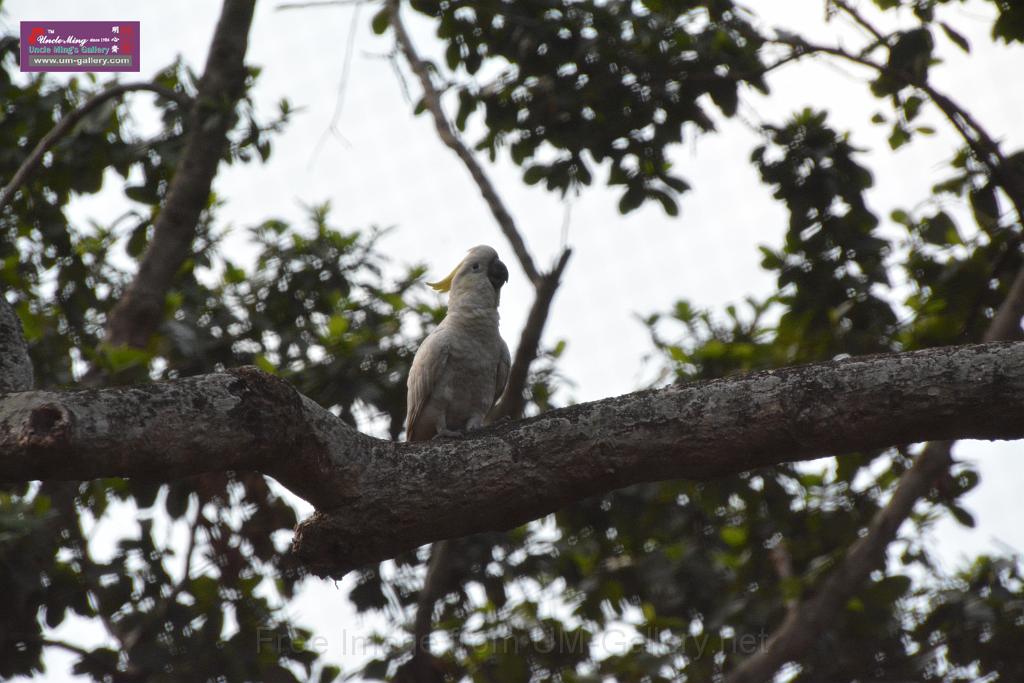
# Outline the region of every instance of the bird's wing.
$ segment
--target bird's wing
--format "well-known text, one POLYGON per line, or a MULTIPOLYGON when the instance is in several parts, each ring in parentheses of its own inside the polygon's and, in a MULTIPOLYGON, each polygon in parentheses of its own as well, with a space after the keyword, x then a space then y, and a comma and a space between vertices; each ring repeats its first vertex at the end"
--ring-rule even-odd
POLYGON ((417 351, 411 366, 407 382, 407 406, 406 439, 410 441, 412 436, 416 431, 417 423, 431 397, 433 391, 442 377, 449 358, 449 346, 441 330, 437 329, 428 336, 417 351))
POLYGON ((500 352, 497 366, 494 402, 496 404, 507 386, 509 379, 511 360, 510 353, 507 345, 504 340, 499 338, 500 344, 500 352))

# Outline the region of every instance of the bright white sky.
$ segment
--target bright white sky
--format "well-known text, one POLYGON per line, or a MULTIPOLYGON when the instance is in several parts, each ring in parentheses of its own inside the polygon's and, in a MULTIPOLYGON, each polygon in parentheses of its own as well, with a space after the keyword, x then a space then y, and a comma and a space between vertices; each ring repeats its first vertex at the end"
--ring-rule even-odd
MULTIPOLYGON (((887 129, 869 124, 870 115, 887 107, 870 96, 859 72, 848 66, 809 62, 785 68, 771 77, 772 96, 745 96, 741 121, 722 121, 719 134, 688 142, 673 152, 674 163, 695 188, 681 199, 682 217, 670 219, 655 205, 623 217, 616 210, 618 195, 597 185, 570 203, 568 241, 575 251, 554 305, 544 342, 569 341, 559 369, 576 384, 571 397, 583 401, 633 391, 653 375, 642 360, 652 347, 637 315, 666 310, 680 297, 714 309, 773 291, 773 279, 759 267, 758 244, 779 245, 787 218, 747 160, 758 139, 748 123, 777 122, 803 107, 827 108, 836 127, 853 131, 853 144, 871 151, 865 156, 877 183, 869 198, 881 217, 896 207, 913 208, 926 198, 957 142, 933 109, 923 117, 940 132, 893 153, 886 144, 887 129)), ((282 96, 302 111, 274 144, 270 163, 222 167, 214 188, 226 202, 219 220, 238 229, 228 238, 233 259, 249 253, 242 229, 274 216, 303 224, 303 206, 330 200, 335 224, 342 227, 397 226, 383 244, 399 264, 426 263, 434 275, 446 273, 467 248, 483 242, 497 247, 513 274, 503 299, 503 334, 514 346, 532 299, 531 290, 466 170, 437 137, 427 116, 414 118, 390 63, 380 57, 391 49, 391 37, 374 37, 368 26, 376 5, 276 11, 277 2, 261 1, 251 34, 248 62, 264 68, 253 93, 265 117, 272 117, 282 96), (353 16, 358 19, 351 67, 334 133, 330 133, 353 16)), ((4 32, 16 32, 20 20, 124 19, 141 21, 142 73, 122 79, 148 78, 179 55, 200 72, 221 3, 204 0, 141 3, 130 0, 47 0, 7 0, 0 22, 4 32)), ((934 71, 935 83, 965 104, 1009 150, 1024 146, 1024 88, 1008 87, 1024 64, 1024 48, 992 48, 986 36, 988 5, 975 2, 949 8, 947 16, 976 48, 969 57, 944 42, 940 53, 950 59, 934 71)), ((973 531, 944 522, 934 539, 948 569, 961 558, 1003 544, 1024 551, 1014 483, 1024 477, 1024 464, 1018 443, 983 444, 961 443, 957 453, 980 463, 983 484, 966 499, 979 524, 973 531)), ((558 196, 524 185, 515 166, 501 160, 487 169, 516 220, 538 264, 547 267, 558 252, 567 207, 558 196)), ((345 639, 362 630, 345 598, 347 583, 310 582, 289 609, 299 623, 328 639, 327 658, 350 670, 358 660, 345 639)), ((795 30, 821 42, 861 45, 860 33, 842 22, 824 23, 822 0, 756 3, 766 24, 795 30)), ((111 173, 102 194, 77 201, 72 213, 77 221, 114 219, 127 208, 117 177, 111 173)), ((420 51, 428 56, 438 51, 428 23, 405 14, 420 51)), ((55 652, 46 680, 66 680, 71 657, 55 652)), ((95 642, 96 634, 70 622, 60 635, 76 642, 95 642)), ((140 125, 151 122, 148 94, 135 94, 140 125)), ((870 2, 858 3, 870 14, 870 2)))

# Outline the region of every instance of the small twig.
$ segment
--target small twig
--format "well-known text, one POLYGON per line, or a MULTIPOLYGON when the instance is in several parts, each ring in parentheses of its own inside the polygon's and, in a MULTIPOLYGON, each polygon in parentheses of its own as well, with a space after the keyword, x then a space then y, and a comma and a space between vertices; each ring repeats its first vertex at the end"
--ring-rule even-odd
POLYGON ((541 337, 549 314, 551 304, 558 287, 562 275, 572 252, 570 248, 565 248, 552 271, 542 276, 537 286, 536 296, 523 329, 510 372, 508 385, 500 401, 493 410, 488 420, 492 422, 507 417, 515 419, 521 416, 526 402, 524 395, 530 366, 537 356, 541 337))
POLYGON ((157 84, 147 82, 139 83, 117 84, 95 95, 81 105, 64 116, 37 144, 28 157, 24 160, 8 183, 0 192, 0 209, 7 205, 15 194, 41 162, 46 152, 61 138, 67 134, 87 115, 109 100, 134 91, 150 91, 175 102, 184 107, 191 106, 192 100, 188 96, 157 84))
POLYGON ((960 132, 981 163, 988 168, 997 184, 1006 194, 1013 204, 1017 215, 1017 222, 1024 221, 1024 186, 1013 179, 1009 163, 998 144, 976 120, 971 114, 957 104, 950 98, 927 83, 916 85, 931 99, 950 122, 960 130, 962 126, 967 126, 977 137, 977 141, 960 132))
POLYGON ((560 234, 560 249, 564 252, 568 247, 568 237, 571 224, 572 214, 572 203, 570 199, 566 198, 563 203, 563 217, 560 234))
POLYGON ((887 40, 886 36, 879 31, 874 25, 869 22, 853 7, 843 0, 832 0, 833 4, 853 19, 859 25, 867 31, 881 44, 885 44, 887 40))
POLYGON ((55 647, 60 648, 100 665, 109 673, 116 676, 125 672, 121 672, 117 669, 116 662, 112 667, 110 662, 105 659, 98 656, 92 651, 65 641, 47 638, 33 638, 34 641, 48 647, 55 647))
POLYGON ((359 26, 361 4, 357 4, 353 10, 343 58, 342 72, 339 80, 337 97, 334 111, 332 115, 330 125, 332 129, 338 124, 344 104, 345 96, 350 76, 357 33, 359 26))
POLYGON ((399 63, 398 54, 398 50, 393 50, 384 56, 388 61, 395 75, 398 82, 401 93, 406 104, 412 104, 412 99, 408 83, 399 63))
POLYGON ((176 583, 174 588, 168 598, 168 603, 172 602, 181 592, 190 579, 191 568, 197 542, 199 527, 201 523, 205 520, 202 510, 202 502, 197 499, 197 509, 196 516, 189 525, 189 542, 185 556, 185 562, 181 579, 176 583))
POLYGON ((280 3, 274 8, 278 11, 296 9, 319 8, 337 6, 362 5, 370 0, 309 0, 302 2, 286 2, 280 3))
POLYGON ((342 65, 342 70, 338 85, 335 106, 328 125, 322 134, 310 161, 310 167, 318 156, 320 152, 324 147, 324 143, 330 134, 334 134, 347 146, 351 147, 351 144, 337 128, 343 108, 349 80, 356 36, 359 25, 361 3, 356 3, 352 13, 342 65))
POLYGON ((449 540, 440 540, 431 545, 424 583, 417 596, 416 609, 413 626, 413 657, 409 664, 413 680, 419 683, 435 680, 431 675, 433 658, 430 648, 430 639, 433 629, 433 615, 435 604, 442 595, 442 589, 451 568, 451 549, 449 540))
MULTIPOLYGON (((794 576, 791 556, 783 540, 768 550, 768 556, 778 577, 783 584, 794 576)), ((784 597, 784 603, 788 609, 793 609, 798 603, 796 596, 784 597)))
POLYGON ((527 277, 536 285, 541 277, 509 212, 504 205, 486 174, 472 153, 459 138, 445 114, 441 105, 440 96, 431 79, 429 68, 419 57, 400 18, 398 0, 387 0, 387 7, 400 49, 421 84, 425 105, 432 115, 438 134, 444 143, 458 155, 479 187, 480 191, 503 232, 510 243, 527 277))

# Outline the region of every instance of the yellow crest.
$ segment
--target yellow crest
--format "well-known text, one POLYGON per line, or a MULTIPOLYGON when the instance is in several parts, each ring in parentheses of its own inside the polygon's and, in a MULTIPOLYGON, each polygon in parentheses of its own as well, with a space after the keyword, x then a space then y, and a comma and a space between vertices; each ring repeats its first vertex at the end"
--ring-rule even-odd
POLYGON ((449 292, 451 288, 453 280, 456 274, 464 261, 463 261, 458 264, 448 276, 441 280, 436 282, 427 282, 426 284, 438 292, 449 292))

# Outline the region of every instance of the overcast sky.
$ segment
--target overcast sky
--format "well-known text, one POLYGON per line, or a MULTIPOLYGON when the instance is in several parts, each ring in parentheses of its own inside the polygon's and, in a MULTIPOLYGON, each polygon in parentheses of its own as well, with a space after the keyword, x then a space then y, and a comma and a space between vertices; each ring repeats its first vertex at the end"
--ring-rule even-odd
MULTIPOLYGON (((568 210, 568 243, 575 249, 545 333, 545 343, 569 342, 559 369, 576 384, 567 396, 583 401, 633 391, 653 375, 641 360, 652 348, 638 315, 667 310, 680 297, 711 309, 774 292, 774 278, 760 269, 757 245, 779 246, 788 219, 747 160, 759 139, 752 126, 778 121, 805 107, 826 108, 835 127, 852 130, 854 145, 870 150, 864 160, 874 173, 876 187, 868 197, 879 215, 919 205, 944 173, 944 163, 959 144, 932 109, 923 115, 940 133, 892 153, 886 144, 887 129, 869 124, 870 115, 887 107, 871 97, 856 68, 807 61, 771 74, 771 97, 745 95, 740 120, 720 121, 720 133, 688 141, 671 152, 673 162, 694 189, 681 198, 681 218, 667 218, 656 204, 622 217, 617 212, 618 193, 595 186, 567 204, 558 196, 522 184, 519 170, 505 160, 486 166, 539 264, 546 267, 557 255, 568 210)), ((381 57, 391 49, 391 38, 373 36, 368 25, 376 5, 276 11, 277 2, 260 2, 251 34, 248 62, 263 67, 253 95, 265 117, 271 117, 283 96, 301 110, 284 133, 274 138, 270 163, 221 167, 214 189, 226 203, 218 218, 236 229, 229 238, 233 255, 250 253, 242 229, 274 216, 302 223, 305 205, 331 201, 334 223, 340 227, 397 226, 383 243, 390 255, 401 264, 425 263, 434 275, 445 275, 469 247, 483 242, 497 247, 513 274, 502 301, 502 332, 513 348, 533 297, 531 289, 464 167, 438 139, 427 116, 414 117, 390 63, 381 57), (357 20, 349 75, 339 91, 353 18, 357 20)), ((16 32, 20 20, 141 20, 142 73, 122 79, 148 78, 180 54, 197 72, 201 70, 220 5, 210 0, 138 3, 134 0, 7 1, 1 19, 5 32, 16 32)), ((1024 60, 1022 48, 992 48, 985 32, 991 10, 978 2, 949 8, 947 16, 975 47, 969 57, 944 42, 939 52, 950 60, 933 71, 934 82, 965 104, 1010 151, 1023 146, 1024 88, 1016 87, 1024 60)), ((965 443, 956 452, 979 462, 983 483, 966 500, 979 521, 974 531, 943 523, 935 541, 948 569, 963 557, 1001 543, 1024 551, 1014 486, 1024 475, 1019 443, 965 443)), ((343 629, 359 629, 345 598, 346 583, 310 582, 289 610, 296 620, 334 643, 326 657, 350 670, 355 660, 337 644, 343 629)), ((861 45, 859 32, 840 22, 824 23, 823 0, 755 3, 767 25, 783 26, 823 42, 861 45)), ((74 222, 113 220, 128 207, 118 177, 110 172, 102 194, 75 201, 74 222)), ((421 53, 436 54, 437 44, 426 21, 414 20, 407 9, 406 17, 421 53)), ((141 126, 151 125, 149 94, 131 95, 141 126)), ((48 680, 66 680, 69 657, 54 653, 48 680)), ((73 622, 62 628, 66 637, 94 643, 97 636, 73 622)), ((99 543, 118 530, 101 529, 99 543)))

